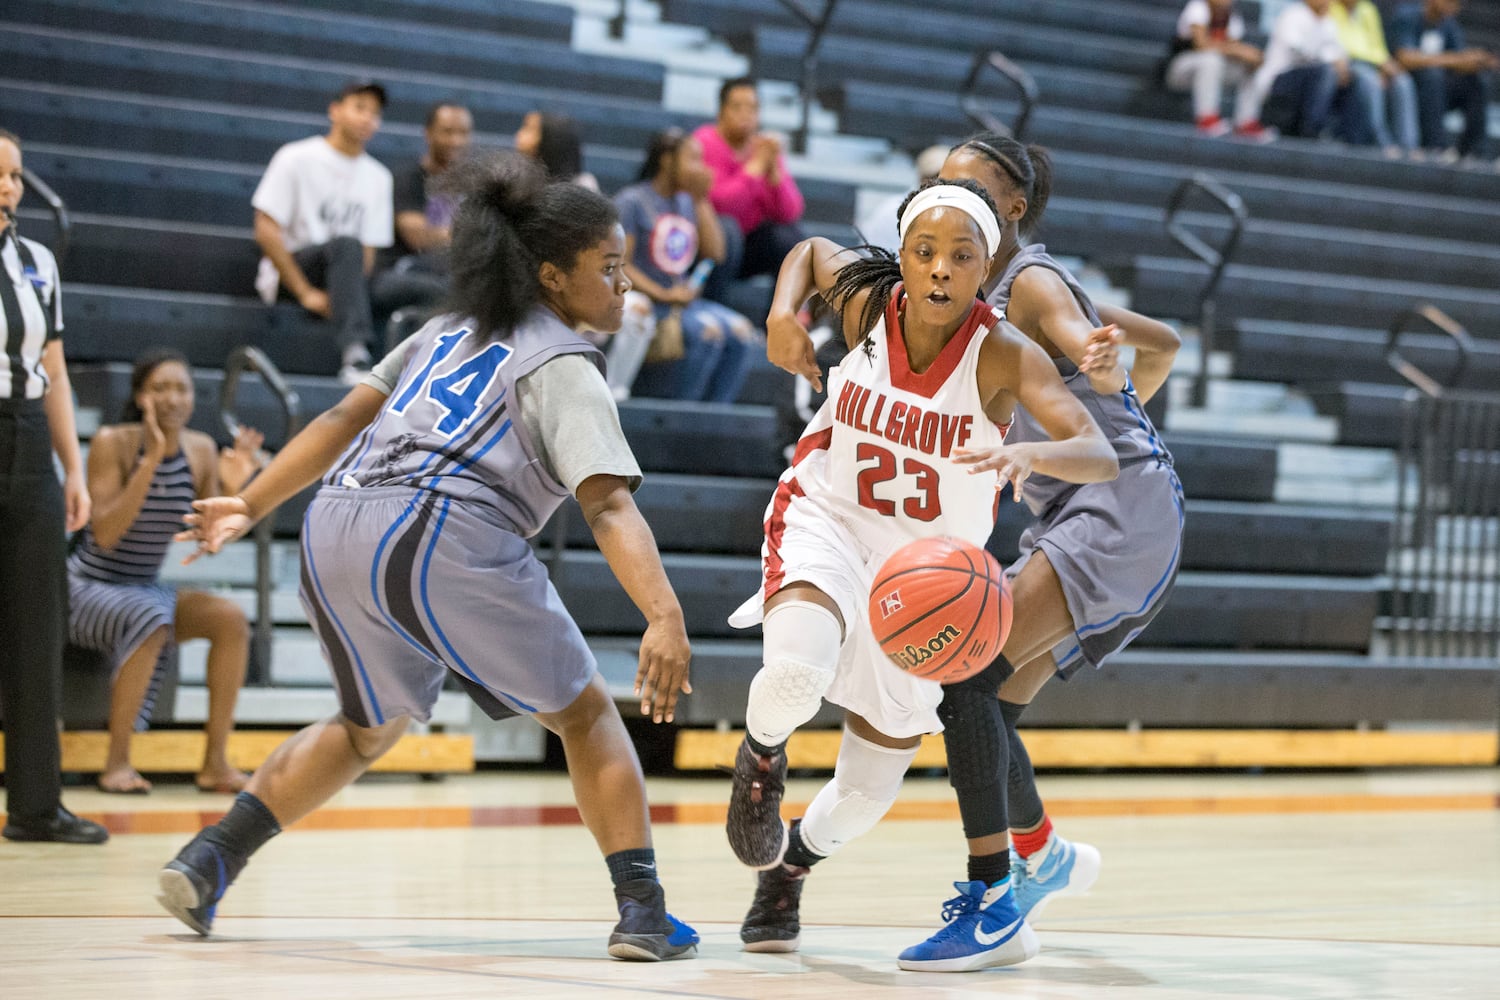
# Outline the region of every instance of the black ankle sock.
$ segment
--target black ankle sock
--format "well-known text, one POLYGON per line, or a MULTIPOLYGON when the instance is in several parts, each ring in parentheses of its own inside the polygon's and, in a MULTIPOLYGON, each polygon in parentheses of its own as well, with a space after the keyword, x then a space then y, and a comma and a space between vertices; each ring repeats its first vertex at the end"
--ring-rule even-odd
POLYGON ((754 753, 762 756, 773 757, 782 752, 785 742, 773 746, 769 745, 763 744, 747 733, 746 738, 746 742, 754 753))
POLYGON ((245 860, 282 830, 273 813, 257 798, 245 790, 238 794, 229 811, 219 823, 203 830, 204 838, 245 860))
POLYGON ((658 877, 654 849, 648 848, 622 850, 608 855, 605 859, 614 886, 618 887, 627 882, 638 880, 656 881, 658 877))
POLYGON ((809 868, 825 858, 808 848, 802 837, 800 830, 801 820, 795 820, 791 825, 789 834, 788 845, 784 858, 784 864, 798 867, 809 868))
POLYGON ((1010 859, 1008 850, 982 856, 968 855, 968 877, 970 881, 982 881, 988 886, 1010 877, 1010 859))

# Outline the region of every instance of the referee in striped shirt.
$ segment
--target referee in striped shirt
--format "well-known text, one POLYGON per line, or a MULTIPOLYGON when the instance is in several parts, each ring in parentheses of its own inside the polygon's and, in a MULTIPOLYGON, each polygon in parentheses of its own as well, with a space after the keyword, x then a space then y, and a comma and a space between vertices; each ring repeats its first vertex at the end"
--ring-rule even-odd
POLYGON ((60 335, 62 326, 60 284, 55 258, 44 246, 18 236, 14 214, 24 193, 20 139, 0 128, 0 340, 6 347, 0 374, 0 710, 3 714, 7 819, 2 836, 13 841, 101 843, 109 838, 103 827, 75 816, 61 805, 60 750, 57 726, 61 665, 66 623, 65 531, 79 530, 89 520, 90 508, 60 335), (65 468, 65 483, 60 487, 53 465, 54 450, 65 468))

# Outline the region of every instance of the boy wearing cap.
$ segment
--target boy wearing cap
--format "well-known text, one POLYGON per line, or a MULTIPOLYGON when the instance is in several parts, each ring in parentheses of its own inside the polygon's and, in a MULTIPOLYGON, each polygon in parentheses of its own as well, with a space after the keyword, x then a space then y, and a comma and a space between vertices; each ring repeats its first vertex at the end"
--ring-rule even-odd
POLYGON ((280 297, 297 301, 306 311, 330 320, 341 355, 340 379, 352 385, 369 370, 372 329, 368 282, 377 249, 393 244, 392 174, 364 150, 380 126, 387 93, 374 81, 358 80, 347 83, 328 106, 329 133, 285 144, 272 158, 253 196, 256 240, 263 254, 255 289, 268 305, 280 297))

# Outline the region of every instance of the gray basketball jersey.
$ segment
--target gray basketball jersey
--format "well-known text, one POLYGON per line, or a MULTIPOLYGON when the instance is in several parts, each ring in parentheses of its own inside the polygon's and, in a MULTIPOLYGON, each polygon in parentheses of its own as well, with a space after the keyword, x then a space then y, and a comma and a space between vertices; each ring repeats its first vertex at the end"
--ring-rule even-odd
MULTIPOLYGON (((1103 396, 1094 390, 1088 378, 1066 356, 1053 359, 1066 386, 1089 412, 1113 446, 1122 465, 1153 459, 1170 462, 1171 458, 1129 380, 1122 392, 1103 396)), ((1068 286, 1086 315, 1095 326, 1102 325, 1091 300, 1072 274, 1048 254, 1043 244, 1032 244, 1021 248, 985 299, 1003 314, 1007 308, 1013 282, 1022 270, 1032 266, 1046 267, 1060 276, 1068 286)), ((1033 513, 1042 514, 1075 488, 1075 484, 1040 475, 1034 475, 1027 480, 1024 493, 1033 513)), ((1024 408, 1017 407, 1006 439, 1008 443, 1051 441, 1050 436, 1024 408)))
POLYGON ((518 381, 547 362, 564 354, 585 353, 603 369, 603 354, 540 305, 505 338, 480 340, 466 319, 452 315, 435 318, 420 332, 395 388, 374 422, 354 441, 325 479, 326 485, 349 488, 400 486, 437 492, 494 509, 507 529, 528 537, 539 531, 569 492, 539 458, 520 418, 515 388, 518 381))

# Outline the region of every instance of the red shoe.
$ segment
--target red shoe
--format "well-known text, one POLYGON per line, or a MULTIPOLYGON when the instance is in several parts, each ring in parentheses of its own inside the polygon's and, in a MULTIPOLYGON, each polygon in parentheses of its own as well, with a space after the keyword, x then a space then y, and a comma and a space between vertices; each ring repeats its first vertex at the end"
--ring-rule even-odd
POLYGON ((1200 135, 1210 138, 1217 138, 1227 135, 1232 129, 1219 115, 1210 115, 1199 118, 1196 123, 1197 130, 1200 135))
POLYGON ((1258 144, 1266 144, 1274 141, 1279 138, 1279 131, 1275 128, 1262 125, 1258 120, 1240 124, 1234 130, 1235 137, 1258 144))

